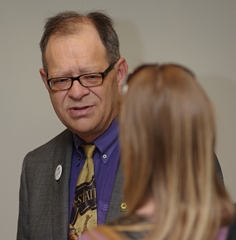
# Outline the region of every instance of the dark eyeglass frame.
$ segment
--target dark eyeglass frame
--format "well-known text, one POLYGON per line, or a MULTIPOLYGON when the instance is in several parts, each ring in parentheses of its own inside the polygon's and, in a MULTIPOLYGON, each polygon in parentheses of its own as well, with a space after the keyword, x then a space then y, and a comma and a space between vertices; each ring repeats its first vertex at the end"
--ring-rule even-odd
POLYGON ((76 80, 84 87, 92 87, 100 85, 103 83, 104 79, 113 68, 115 64, 116 63, 111 63, 106 70, 102 72, 94 72, 82 74, 76 77, 67 76, 63 77, 58 77, 47 79, 47 83, 49 87, 52 91, 60 91, 69 90, 72 86, 74 81, 76 80), (101 83, 97 84, 87 84, 87 85, 81 82, 80 78, 84 76, 94 75, 92 74, 94 74, 100 74, 102 78, 101 83), (56 79, 61 80, 66 79, 70 79, 71 81, 71 83, 69 87, 61 89, 58 89, 56 90, 52 88, 51 83, 52 80, 58 80, 56 79))

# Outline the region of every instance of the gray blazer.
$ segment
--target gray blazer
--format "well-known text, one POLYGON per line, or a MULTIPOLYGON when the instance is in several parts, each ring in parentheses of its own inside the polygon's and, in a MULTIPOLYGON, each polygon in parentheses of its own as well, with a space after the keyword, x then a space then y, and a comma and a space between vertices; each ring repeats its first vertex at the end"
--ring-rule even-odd
MULTIPOLYGON (((42 146, 27 154, 23 163, 21 178, 20 199, 17 238, 19 240, 64 240, 68 239, 69 213, 69 191, 70 171, 73 148, 73 141, 72 134, 69 130, 65 130, 60 134, 50 141, 42 146), (57 182, 54 176, 57 165, 62 165, 62 174, 59 180, 57 182)), ((121 167, 119 167, 117 174, 109 207, 106 221, 109 221, 121 215, 120 209, 120 205, 122 201, 122 191, 123 179, 121 167)))
MULTIPOLYGON (((21 177, 20 198, 18 225, 17 240, 66 240, 68 237, 69 215, 69 189, 70 171, 73 148, 73 142, 72 133, 68 130, 66 130, 47 143, 26 155, 23 164, 21 177), (62 165, 62 174, 60 179, 56 181, 54 176, 57 165, 62 165)), ((106 222, 108 222, 118 217, 123 213, 120 210, 120 205, 122 201, 122 194, 123 178, 121 168, 121 166, 119 166, 107 215, 106 222)), ((222 173, 217 157, 216 159, 216 170, 221 178, 223 179, 222 173)))

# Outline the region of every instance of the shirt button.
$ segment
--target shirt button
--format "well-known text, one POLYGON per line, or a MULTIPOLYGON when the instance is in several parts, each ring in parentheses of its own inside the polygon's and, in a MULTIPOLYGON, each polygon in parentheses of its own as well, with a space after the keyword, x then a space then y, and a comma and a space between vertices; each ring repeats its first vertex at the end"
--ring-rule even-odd
POLYGON ((102 157, 105 159, 107 158, 107 155, 105 154, 104 153, 102 157))
POLYGON ((82 158, 82 156, 79 152, 78 157, 79 162, 82 158))

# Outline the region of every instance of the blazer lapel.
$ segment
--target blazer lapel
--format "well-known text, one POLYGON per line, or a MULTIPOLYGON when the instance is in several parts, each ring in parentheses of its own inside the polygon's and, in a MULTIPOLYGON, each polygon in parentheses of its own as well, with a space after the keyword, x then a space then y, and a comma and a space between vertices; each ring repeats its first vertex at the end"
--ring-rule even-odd
POLYGON ((71 161, 73 150, 73 141, 72 134, 69 130, 63 132, 62 137, 59 137, 54 150, 53 168, 52 177, 52 198, 53 196, 52 215, 53 239, 68 239, 69 215, 69 196, 70 184, 69 186, 70 176, 71 161), (59 179, 56 181, 55 174, 56 169, 61 164, 62 173, 59 179))
POLYGON ((109 205, 108 212, 106 218, 106 223, 111 221, 122 215, 122 210, 121 212, 120 207, 122 203, 123 198, 122 194, 123 182, 123 174, 121 164, 119 164, 115 181, 111 198, 109 205))

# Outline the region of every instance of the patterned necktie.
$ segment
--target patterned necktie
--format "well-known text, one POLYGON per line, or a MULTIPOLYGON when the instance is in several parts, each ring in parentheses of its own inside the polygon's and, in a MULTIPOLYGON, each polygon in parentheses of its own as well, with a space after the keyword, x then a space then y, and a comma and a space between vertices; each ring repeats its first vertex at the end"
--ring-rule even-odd
POLYGON ((69 239, 72 240, 77 239, 83 232, 96 226, 97 224, 97 213, 96 194, 96 190, 94 172, 94 165, 93 158, 94 151, 96 147, 95 145, 82 145, 86 156, 86 160, 82 169, 78 177, 72 209, 69 230, 69 239))

